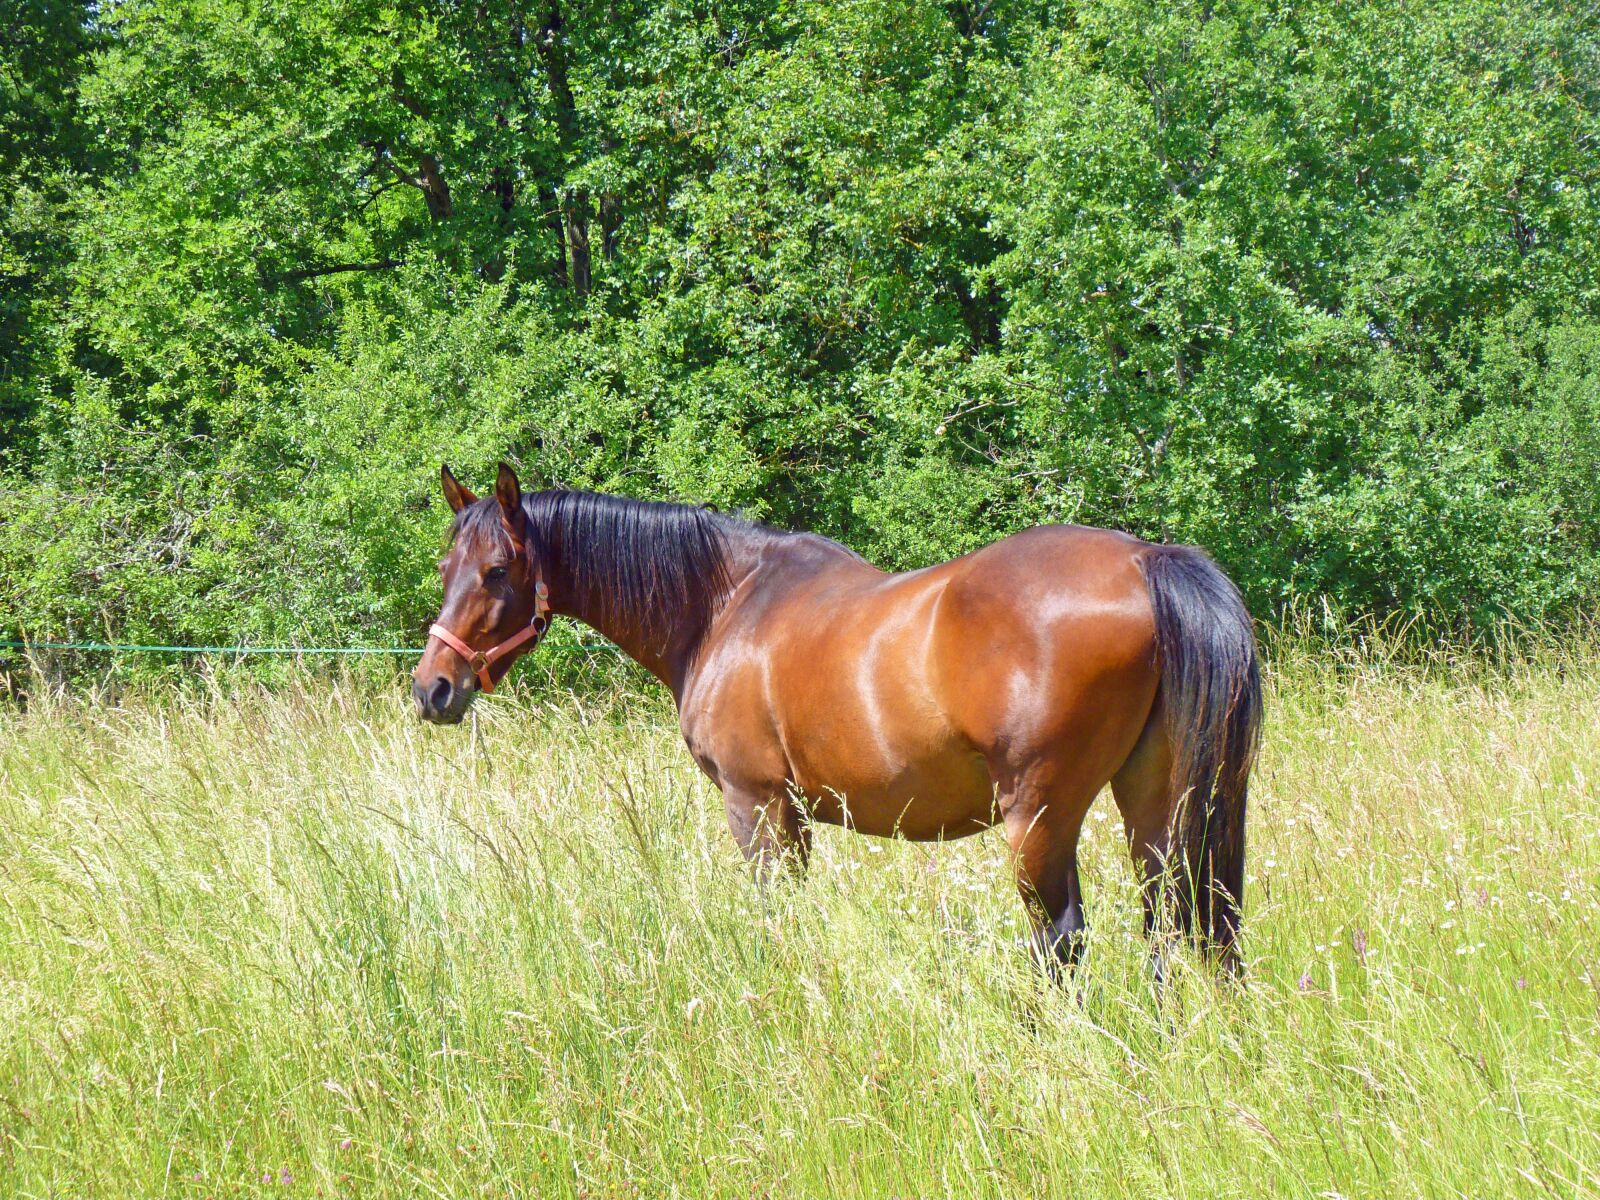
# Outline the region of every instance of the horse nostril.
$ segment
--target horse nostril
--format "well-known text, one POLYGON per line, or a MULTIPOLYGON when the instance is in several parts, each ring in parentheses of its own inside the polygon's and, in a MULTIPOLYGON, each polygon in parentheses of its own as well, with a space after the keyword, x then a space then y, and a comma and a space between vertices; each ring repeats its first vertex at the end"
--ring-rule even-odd
POLYGON ((453 688, 449 680, 441 676, 436 681, 429 694, 429 698, 433 710, 443 712, 448 706, 453 696, 453 688))

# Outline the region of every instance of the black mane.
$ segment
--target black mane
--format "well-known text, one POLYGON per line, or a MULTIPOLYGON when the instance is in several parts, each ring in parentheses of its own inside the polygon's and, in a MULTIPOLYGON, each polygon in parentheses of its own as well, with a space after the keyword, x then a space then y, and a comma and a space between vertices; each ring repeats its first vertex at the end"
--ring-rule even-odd
MULTIPOLYGON (((522 504, 535 540, 534 551, 555 578, 586 600, 594 616, 608 628, 630 627, 662 646, 675 634, 685 634, 696 644, 731 586, 728 555, 730 536, 759 527, 696 506, 643 501, 579 491, 555 490, 524 494, 522 504)), ((451 541, 466 533, 503 545, 508 542, 495 500, 489 498, 461 509, 451 527, 451 541)))

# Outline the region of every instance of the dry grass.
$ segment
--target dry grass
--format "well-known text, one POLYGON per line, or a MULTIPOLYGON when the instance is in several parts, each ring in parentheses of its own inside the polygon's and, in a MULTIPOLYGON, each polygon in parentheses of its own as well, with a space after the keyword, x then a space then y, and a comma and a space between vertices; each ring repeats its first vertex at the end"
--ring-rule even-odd
POLYGON ((660 702, 511 696, 480 705, 475 731, 418 727, 397 688, 297 679, 271 689, 215 686, 178 698, 43 702, 0 712, 0 1196, 281 1196, 1575 1196, 1600 1194, 1600 682, 1590 657, 1426 672, 1288 655, 1275 671, 1251 832, 1248 989, 1235 996, 1188 972, 1164 1013, 1145 982, 1132 883, 1109 800, 1093 810, 1085 854, 1093 939, 1082 1003, 1039 983, 1016 946, 1021 917, 1000 838, 922 848, 821 831, 811 877, 762 901, 747 882, 709 787, 695 773, 660 702))

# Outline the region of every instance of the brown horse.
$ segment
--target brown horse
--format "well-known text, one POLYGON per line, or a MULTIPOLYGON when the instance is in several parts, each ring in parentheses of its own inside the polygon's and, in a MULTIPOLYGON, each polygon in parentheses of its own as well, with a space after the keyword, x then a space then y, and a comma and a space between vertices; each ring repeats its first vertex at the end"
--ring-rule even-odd
POLYGON ((1034 950, 1049 970, 1076 960, 1086 925, 1075 855, 1083 818, 1102 786, 1110 782, 1144 886, 1145 929, 1156 933, 1172 919, 1236 969, 1248 784, 1262 710, 1253 623, 1234 585, 1201 551, 1084 527, 1034 527, 945 564, 899 574, 883 573, 843 546, 815 535, 784 532, 693 507, 558 490, 524 494, 512 469, 501 464, 494 496, 479 500, 443 468, 443 493, 456 515, 442 571, 445 602, 412 684, 419 715, 432 722, 458 722, 477 691, 490 689, 543 632, 547 611, 589 624, 662 680, 677 702, 682 734, 695 760, 722 792, 731 832, 764 877, 781 858, 804 865, 813 822, 920 840, 960 837, 1002 824, 1015 856, 1020 888, 1035 920, 1034 950))

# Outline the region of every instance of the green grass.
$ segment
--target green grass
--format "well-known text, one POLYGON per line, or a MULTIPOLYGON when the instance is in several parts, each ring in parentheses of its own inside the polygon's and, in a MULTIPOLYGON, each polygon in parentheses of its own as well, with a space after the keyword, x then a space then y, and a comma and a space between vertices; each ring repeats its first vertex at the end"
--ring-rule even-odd
POLYGON ((660 701, 590 702, 520 693, 479 704, 474 726, 439 731, 414 722, 401 691, 352 680, 190 688, 187 697, 55 700, 0 711, 0 1196, 772 1196, 1575 1196, 1600 1194, 1600 679, 1589 653, 1564 660, 1424 671, 1290 656, 1271 676, 1269 724, 1252 810, 1246 989, 1236 994, 1186 970, 1163 1009, 1146 982, 1132 881, 1108 798, 1092 810, 1084 853, 1093 941, 1080 999, 1040 983, 1018 948, 1021 918, 1002 841, 995 834, 942 847, 891 844, 822 829, 809 879, 758 897, 660 701))

